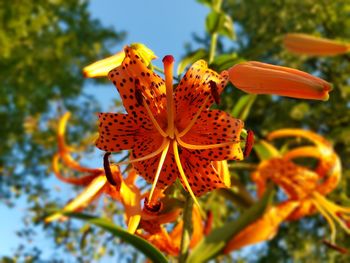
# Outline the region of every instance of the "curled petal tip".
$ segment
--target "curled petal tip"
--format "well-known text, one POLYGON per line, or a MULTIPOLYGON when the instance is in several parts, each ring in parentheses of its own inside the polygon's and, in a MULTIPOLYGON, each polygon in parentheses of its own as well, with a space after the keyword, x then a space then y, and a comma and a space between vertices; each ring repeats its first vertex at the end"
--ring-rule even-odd
POLYGON ((116 54, 111 56, 95 62, 83 68, 83 74, 85 78, 106 77, 111 70, 121 64, 125 56, 124 51, 116 53, 116 54))
POLYGON ((229 78, 232 84, 238 88, 248 93, 257 94, 270 94, 303 99, 326 100, 328 99, 328 92, 332 90, 332 85, 320 78, 311 75, 302 71, 286 67, 273 65, 254 61, 240 63, 229 69, 229 78))

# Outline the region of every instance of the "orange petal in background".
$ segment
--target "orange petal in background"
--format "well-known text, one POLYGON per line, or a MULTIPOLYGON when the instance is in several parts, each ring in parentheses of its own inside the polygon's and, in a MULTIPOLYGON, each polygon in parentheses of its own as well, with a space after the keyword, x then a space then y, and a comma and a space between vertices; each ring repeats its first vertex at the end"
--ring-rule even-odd
POLYGON ((234 250, 236 250, 245 246, 272 239, 276 234, 280 225, 288 216, 299 204, 299 202, 288 201, 281 204, 277 206, 270 207, 264 215, 253 223, 244 229, 237 235, 233 239, 229 241, 225 249, 224 248, 224 253, 228 253, 234 250))
POLYGON ((289 51, 296 54, 301 54, 311 56, 334 56, 346 53, 350 50, 350 44, 343 43, 333 40, 317 37, 311 35, 298 33, 291 33, 285 35, 283 41, 284 47, 289 51))

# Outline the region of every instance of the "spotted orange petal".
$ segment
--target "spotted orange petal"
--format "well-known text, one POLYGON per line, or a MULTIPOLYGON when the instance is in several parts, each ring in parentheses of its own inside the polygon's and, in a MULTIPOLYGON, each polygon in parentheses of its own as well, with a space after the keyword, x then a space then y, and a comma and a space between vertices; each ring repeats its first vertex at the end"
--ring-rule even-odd
POLYGON ((139 105, 136 96, 135 81, 139 82, 138 88, 140 89, 145 100, 156 119, 166 116, 166 106, 165 85, 163 80, 143 63, 141 58, 137 55, 134 49, 130 47, 125 47, 125 58, 122 63, 122 65, 112 70, 108 75, 109 78, 117 88, 126 111, 134 117, 139 119, 136 121, 142 122, 146 119, 148 119, 148 115, 143 105, 139 105))
MULTIPOLYGON (((171 151, 169 151, 165 159, 157 184, 157 188, 162 189, 172 184, 176 179, 179 175, 179 173, 175 163, 174 157, 171 151)), ((131 160, 139 158, 144 156, 155 151, 161 147, 162 143, 162 137, 147 137, 139 138, 140 140, 135 141, 136 147, 134 147, 131 156, 131 160)), ((133 166, 144 179, 149 183, 153 183, 154 178, 157 170, 160 159, 160 153, 158 155, 150 159, 133 163, 133 166)))
POLYGON ((224 111, 216 110, 206 110, 201 113, 196 123, 189 132, 184 135, 181 139, 186 143, 194 145, 208 145, 213 144, 228 143, 232 142, 232 144, 224 147, 215 147, 205 150, 195 150, 195 153, 199 154, 201 157, 216 161, 232 159, 237 160, 243 160, 243 153, 240 146, 240 135, 244 125, 243 121, 234 118, 224 111))
POLYGON ((174 96, 176 115, 176 120, 177 126, 180 132, 188 125, 190 121, 202 106, 205 102, 205 109, 209 108, 214 101, 214 99, 211 93, 211 88, 209 82, 212 81, 216 83, 217 89, 217 93, 220 94, 226 85, 228 78, 228 73, 224 71, 221 75, 210 69, 208 69, 207 62, 200 60, 194 63, 181 80, 175 91, 174 96))
POLYGON ((96 146, 100 149, 105 151, 116 152, 123 150, 130 149, 134 148, 137 137, 153 136, 153 127, 151 122, 149 126, 140 126, 136 122, 135 118, 127 114, 103 113, 99 113, 99 120, 100 121, 99 128, 99 137, 96 142, 96 146))
MULTIPOLYGON (((224 188, 226 187, 224 183, 220 178, 218 174, 211 161, 205 159, 193 154, 184 148, 180 154, 181 162, 188 181, 191 188, 193 192, 197 197, 218 188, 224 188)), ((183 183, 181 177, 180 179, 184 187, 187 191, 186 185, 183 183)))

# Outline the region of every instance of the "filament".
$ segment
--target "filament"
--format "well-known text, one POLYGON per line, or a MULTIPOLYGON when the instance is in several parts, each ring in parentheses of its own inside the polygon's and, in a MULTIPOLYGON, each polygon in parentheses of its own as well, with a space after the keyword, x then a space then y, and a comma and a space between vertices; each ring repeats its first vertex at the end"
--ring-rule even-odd
POLYGON ((319 204, 318 204, 317 200, 313 200, 313 203, 318 210, 324 217, 328 223, 331 229, 331 242, 334 243, 335 243, 336 235, 336 228, 333 220, 324 208, 319 204))
POLYGON ((336 213, 338 209, 338 206, 336 206, 326 199, 320 196, 319 194, 315 193, 314 195, 319 202, 328 212, 333 218, 333 219, 337 221, 341 227, 345 230, 347 234, 350 234, 350 230, 347 226, 336 213))
POLYGON ((204 217, 205 219, 205 215, 200 206, 197 199, 194 194, 190 186, 183 169, 179 155, 178 150, 178 146, 176 141, 173 141, 173 149, 175 160, 176 163, 180 174, 183 181, 189 193, 193 199, 195 203, 201 212, 202 215, 204 215, 203 219, 204 217))
POLYGON ((161 172, 161 170, 163 166, 166 156, 167 155, 170 143, 170 141, 168 140, 160 158, 158 166, 154 179, 150 193, 149 198, 149 203, 153 203, 152 197, 157 183, 161 172))
POLYGON ((188 149, 195 150, 203 150, 217 148, 222 147, 229 146, 236 143, 239 143, 240 141, 237 142, 237 141, 222 143, 217 144, 201 145, 195 145, 186 143, 183 141, 177 136, 176 137, 177 141, 179 144, 181 146, 188 149))
POLYGON ((166 137, 169 135, 165 132, 163 130, 159 125, 153 114, 150 109, 146 101, 143 100, 143 105, 145 108, 154 126, 161 135, 161 136, 166 137))
POLYGON ((197 120, 199 116, 203 110, 207 103, 209 99, 209 96, 208 96, 203 103, 199 109, 196 113, 194 117, 192 118, 190 122, 185 129, 180 132, 177 136, 179 138, 185 135, 193 126, 197 120))
POLYGON ((166 147, 169 140, 165 138, 164 137, 162 144, 158 149, 151 153, 145 156, 135 159, 130 160, 117 163, 113 164, 116 165, 128 164, 142 161, 147 160, 156 156, 162 152, 165 148, 166 147))

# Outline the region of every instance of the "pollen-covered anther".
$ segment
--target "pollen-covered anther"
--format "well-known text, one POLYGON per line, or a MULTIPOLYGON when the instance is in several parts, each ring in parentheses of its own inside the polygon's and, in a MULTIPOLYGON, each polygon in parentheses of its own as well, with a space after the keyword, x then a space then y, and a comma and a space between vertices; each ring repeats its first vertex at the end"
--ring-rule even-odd
POLYGON ((253 147, 254 143, 254 134, 252 130, 248 130, 247 133, 247 135, 245 145, 244 151, 243 153, 244 157, 248 157, 253 147))
POLYGON ((212 97, 213 97, 216 104, 219 105, 220 103, 220 96, 218 90, 218 88, 216 82, 215 82, 211 80, 210 79, 209 84, 210 88, 212 97))
POLYGON ((146 197, 144 201, 144 211, 149 213, 151 214, 155 214, 160 212, 163 208, 163 203, 159 201, 158 201, 155 203, 153 203, 149 202, 148 198, 146 197))
POLYGON ((113 174, 110 165, 109 161, 109 157, 111 154, 110 152, 106 152, 103 158, 103 162, 105 174, 107 179, 110 184, 116 187, 119 192, 121 182, 120 182, 119 178, 115 178, 113 176, 113 174), (116 179, 118 180, 116 181, 115 179, 116 179))

